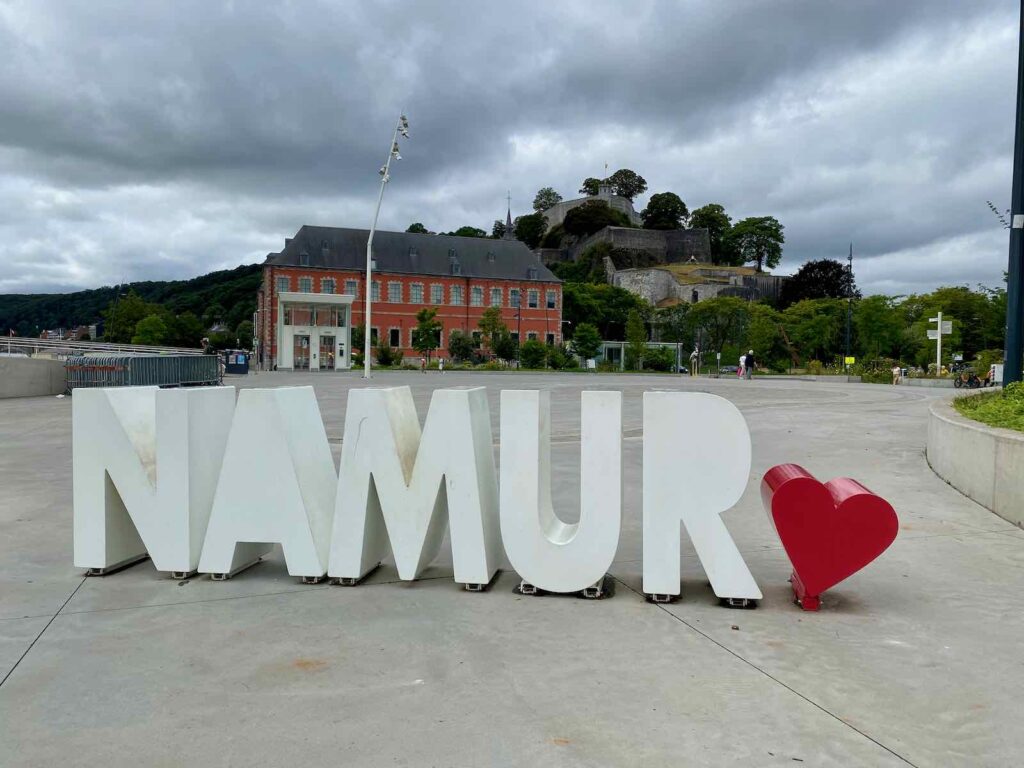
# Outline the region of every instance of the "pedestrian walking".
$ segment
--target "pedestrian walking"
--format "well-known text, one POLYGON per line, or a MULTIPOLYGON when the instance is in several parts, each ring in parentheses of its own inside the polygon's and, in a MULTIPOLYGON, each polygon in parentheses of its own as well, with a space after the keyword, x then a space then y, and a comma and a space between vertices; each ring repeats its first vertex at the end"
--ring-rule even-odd
POLYGON ((754 355, 754 351, 752 349, 747 352, 744 365, 745 373, 745 377, 747 380, 751 380, 753 371, 756 366, 756 359, 754 355))
POLYGON ((901 378, 902 370, 898 363, 896 363, 891 371, 892 375, 892 385, 898 385, 901 378))
POLYGON ((425 374, 426 372, 426 360, 425 356, 421 356, 421 372, 425 374))
POLYGON ((746 354, 741 354, 737 371, 738 378, 744 378, 745 373, 747 358, 746 354))
POLYGON ((444 372, 444 359, 443 357, 439 357, 438 364, 439 371, 442 375, 444 372))
POLYGON ((690 361, 689 373, 691 377, 696 376, 696 370, 698 365, 699 355, 697 348, 695 348, 691 354, 689 359, 690 361))

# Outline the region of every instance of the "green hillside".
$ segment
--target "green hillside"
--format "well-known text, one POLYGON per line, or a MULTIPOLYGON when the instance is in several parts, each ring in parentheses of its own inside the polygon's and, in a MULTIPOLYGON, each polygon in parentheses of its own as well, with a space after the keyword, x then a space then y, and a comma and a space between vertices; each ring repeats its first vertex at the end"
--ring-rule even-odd
POLYGON ((101 319, 102 313, 116 297, 133 292, 148 303, 159 305, 174 315, 189 312, 202 319, 211 307, 218 308, 218 319, 232 329, 237 327, 238 323, 251 318, 255 308, 256 292, 260 283, 261 265, 254 264, 210 273, 189 280, 173 281, 145 281, 61 294, 0 294, 0 329, 6 334, 12 328, 21 336, 36 336, 44 329, 67 328, 94 323, 101 319))

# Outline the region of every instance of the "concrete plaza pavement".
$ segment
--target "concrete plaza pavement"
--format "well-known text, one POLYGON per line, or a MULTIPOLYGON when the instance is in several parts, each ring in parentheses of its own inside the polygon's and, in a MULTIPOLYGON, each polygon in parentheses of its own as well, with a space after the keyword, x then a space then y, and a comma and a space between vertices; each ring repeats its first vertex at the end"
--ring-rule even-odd
MULTIPOLYGON (((411 385, 422 419, 434 387, 486 385, 497 439, 499 390, 544 388, 552 390, 552 472, 556 508, 565 519, 576 519, 579 500, 579 391, 614 388, 624 391, 624 501, 622 537, 614 566, 617 595, 604 601, 516 595, 516 574, 505 570, 487 594, 466 593, 453 583, 448 549, 421 582, 401 582, 388 562, 356 588, 302 584, 288 576, 278 554, 227 582, 170 580, 146 562, 109 577, 87 579, 72 564, 70 398, 0 400, 0 766, 252 766, 256 765, 435 766, 721 766, 725 765, 1008 766, 1024 759, 1024 734, 1017 715, 1024 681, 1024 533, 961 495, 929 471, 924 455, 928 401, 950 393, 870 385, 779 380, 692 379, 672 376, 379 373, 372 385, 411 385), (683 596, 670 606, 648 604, 641 595, 641 393, 652 388, 713 392, 734 401, 748 420, 753 439, 753 467, 744 498, 723 516, 765 595, 756 611, 718 607, 688 541, 683 537, 683 596), (764 470, 781 462, 799 462, 820 477, 853 476, 893 502, 902 523, 897 541, 878 561, 828 593, 820 613, 804 613, 791 603, 788 561, 761 508, 757 487, 764 470)), ((264 373, 227 381, 238 386, 314 385, 337 462, 348 390, 368 385, 356 374, 264 373)))

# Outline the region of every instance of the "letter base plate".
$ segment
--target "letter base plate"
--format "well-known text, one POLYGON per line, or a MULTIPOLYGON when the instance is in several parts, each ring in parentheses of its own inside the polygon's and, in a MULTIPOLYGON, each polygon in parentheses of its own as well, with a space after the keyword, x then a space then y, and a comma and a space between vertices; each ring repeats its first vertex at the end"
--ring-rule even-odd
POLYGON ((109 575, 125 569, 140 562, 150 559, 147 552, 142 554, 128 558, 118 563, 109 566, 96 568, 90 568, 86 570, 85 576, 90 577, 100 577, 109 575))
POLYGON ((211 573, 210 576, 211 580, 218 581, 225 581, 230 579, 239 573, 257 564, 262 561, 262 557, 257 557, 257 558, 247 563, 243 564, 229 572, 223 573, 211 573))
POLYGON ((369 576, 380 567, 380 561, 359 577, 339 577, 332 582, 333 583, 340 586, 351 587, 356 586, 364 581, 369 576))

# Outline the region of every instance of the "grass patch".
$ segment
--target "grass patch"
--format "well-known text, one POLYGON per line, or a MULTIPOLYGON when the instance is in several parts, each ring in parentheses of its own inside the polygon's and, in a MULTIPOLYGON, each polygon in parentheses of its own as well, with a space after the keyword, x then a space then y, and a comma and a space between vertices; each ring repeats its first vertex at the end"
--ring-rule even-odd
POLYGON ((991 426, 1016 430, 1024 433, 1024 386, 1020 383, 1011 383, 1003 391, 956 398, 953 402, 954 408, 962 415, 991 426))

